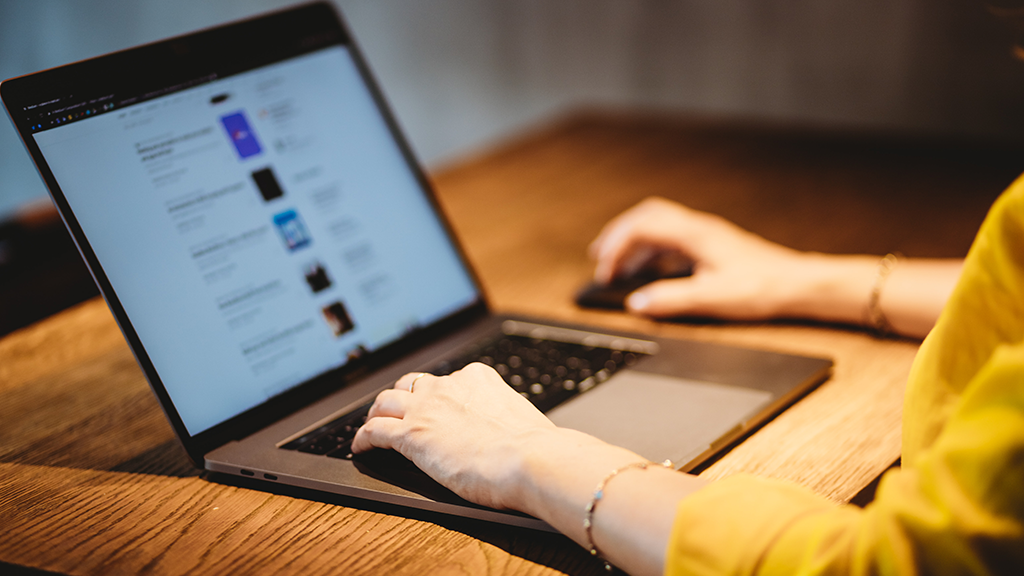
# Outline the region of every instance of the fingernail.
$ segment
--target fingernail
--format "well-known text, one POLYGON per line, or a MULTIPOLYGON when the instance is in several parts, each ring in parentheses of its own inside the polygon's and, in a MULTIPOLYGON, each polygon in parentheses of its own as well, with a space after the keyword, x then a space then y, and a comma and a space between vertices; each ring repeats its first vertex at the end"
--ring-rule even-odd
POLYGON ((627 297, 626 304, 629 309, 636 311, 644 311, 650 303, 650 298, 645 293, 637 291, 632 293, 627 297))

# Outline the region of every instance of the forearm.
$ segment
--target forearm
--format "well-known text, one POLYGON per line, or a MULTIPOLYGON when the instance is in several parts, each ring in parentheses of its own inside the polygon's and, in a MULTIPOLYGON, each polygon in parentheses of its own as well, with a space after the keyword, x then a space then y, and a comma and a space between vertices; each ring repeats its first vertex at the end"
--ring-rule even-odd
POLYGON ((881 293, 880 304, 882 310, 894 330, 898 333, 922 338, 927 335, 934 325, 959 279, 963 264, 963 259, 901 259, 890 275, 881 293))
MULTIPOLYGON (((678 502, 705 484, 697 477, 652 465, 645 469, 628 469, 610 480, 592 516, 593 525, 591 534, 598 549, 610 562, 632 574, 661 574, 664 564, 664 557, 678 502)), ((593 499, 595 486, 615 469, 645 460, 637 454, 605 443, 582 433, 566 429, 558 429, 543 440, 543 449, 527 455, 523 461, 518 508, 540 518, 585 547, 590 546, 584 528, 585 508, 593 499)))
POLYGON ((922 338, 930 331, 957 281, 962 265, 961 259, 920 259, 900 258, 886 277, 879 278, 879 256, 849 256, 803 253, 795 257, 790 271, 793 276, 792 288, 780 297, 780 315, 866 326, 870 298, 873 290, 879 288, 878 306, 895 332, 912 337, 922 338))

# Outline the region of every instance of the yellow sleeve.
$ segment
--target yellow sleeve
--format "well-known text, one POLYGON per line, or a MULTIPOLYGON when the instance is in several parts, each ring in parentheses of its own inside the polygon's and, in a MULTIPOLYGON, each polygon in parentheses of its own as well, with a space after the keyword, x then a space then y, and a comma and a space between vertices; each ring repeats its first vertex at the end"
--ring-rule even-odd
POLYGON ((667 555, 667 574, 1024 574, 1024 343, 1000 346, 973 379, 935 443, 920 455, 915 468, 893 471, 884 476, 875 501, 863 510, 850 506, 836 506, 806 490, 788 483, 738 475, 706 487, 680 503, 667 555))
POLYGON ((1024 176, 1020 176, 993 205, 966 258, 961 276, 935 327, 921 346, 910 373, 904 404, 902 457, 904 466, 914 467, 919 453, 928 450, 944 428, 949 417, 957 408, 961 395, 992 356, 998 346, 1024 342, 1024 176))
POLYGON ((864 510, 851 506, 837 506, 794 484, 745 476, 732 477, 704 488, 680 502, 666 556, 667 574, 1024 574, 1024 177, 1018 179, 994 205, 966 259, 961 278, 936 326, 922 346, 910 375, 904 412, 903 469, 885 474, 874 501, 864 510))

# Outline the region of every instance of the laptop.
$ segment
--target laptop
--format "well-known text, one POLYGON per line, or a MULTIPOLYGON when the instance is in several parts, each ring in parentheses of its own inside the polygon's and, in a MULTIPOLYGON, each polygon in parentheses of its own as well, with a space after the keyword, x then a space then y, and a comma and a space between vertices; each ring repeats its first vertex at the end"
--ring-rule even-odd
POLYGON ((194 464, 204 470, 420 509, 545 530, 552 529, 534 517, 472 505, 440 486, 395 452, 379 450, 353 457, 348 444, 375 396, 406 372, 449 373, 472 361, 486 362, 558 424, 579 429, 658 461, 669 458, 689 471, 773 416, 830 375, 832 361, 618 332, 494 313, 346 26, 329 3, 314 3, 5 81, 0 87, 3 102, 174 431, 194 464))

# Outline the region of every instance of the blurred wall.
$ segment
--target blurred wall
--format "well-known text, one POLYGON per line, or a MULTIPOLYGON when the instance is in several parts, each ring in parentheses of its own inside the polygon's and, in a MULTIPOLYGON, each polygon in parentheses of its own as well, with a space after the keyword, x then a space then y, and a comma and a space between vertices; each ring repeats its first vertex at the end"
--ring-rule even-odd
MULTIPOLYGON (((421 160, 434 165, 583 104, 652 108, 848 128, 1022 139, 1024 128, 1024 66, 1009 55, 1013 34, 974 0, 464 0, 338 0, 421 160)), ((283 0, 0 0, 0 77, 11 77, 291 4, 283 0)), ((9 123, 0 123, 0 218, 17 205, 45 193, 9 123)))

